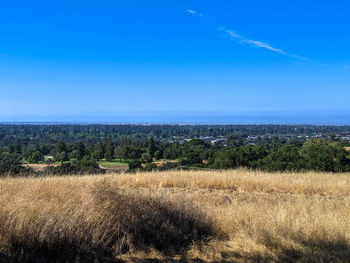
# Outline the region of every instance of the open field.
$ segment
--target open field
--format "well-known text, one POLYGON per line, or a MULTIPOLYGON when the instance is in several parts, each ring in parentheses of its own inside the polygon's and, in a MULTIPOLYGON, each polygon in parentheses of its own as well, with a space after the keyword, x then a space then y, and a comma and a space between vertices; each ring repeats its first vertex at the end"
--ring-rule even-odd
POLYGON ((307 173, 303 174, 283 173, 270 174, 245 170, 233 170, 224 172, 182 171, 154 172, 146 173, 94 176, 43 178, 5 178, 0 180, 0 258, 2 262, 35 261, 46 262, 54 258, 53 262, 84 262, 88 261, 103 262, 262 262, 350 262, 350 174, 307 173))
MULTIPOLYGON (((104 160, 102 160, 98 162, 98 163, 101 169, 102 169, 107 173, 120 173, 124 172, 128 170, 128 164, 127 162, 123 162, 117 161, 108 162, 104 160)), ((62 162, 58 162, 50 164, 40 163, 29 163, 21 165, 24 167, 32 168, 35 172, 40 172, 44 171, 45 168, 50 167, 55 167, 59 166, 62 162)), ((66 161, 63 163, 68 163, 71 161, 66 161)))
POLYGON ((114 161, 109 162, 105 160, 100 160, 102 161, 98 161, 98 164, 104 167, 110 167, 125 166, 127 167, 128 166, 128 162, 127 161, 123 161, 121 162, 117 160, 112 160, 114 161))
POLYGON ((122 161, 122 162, 115 160, 111 162, 109 162, 105 160, 102 160, 98 162, 100 168, 104 170, 105 170, 106 173, 122 173, 128 170, 128 162, 126 161, 122 161))

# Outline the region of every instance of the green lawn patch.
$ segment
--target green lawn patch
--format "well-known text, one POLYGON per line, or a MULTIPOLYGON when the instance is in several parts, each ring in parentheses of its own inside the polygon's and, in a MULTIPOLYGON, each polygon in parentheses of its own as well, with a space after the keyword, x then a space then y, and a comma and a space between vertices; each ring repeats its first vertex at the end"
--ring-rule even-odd
POLYGON ((98 164, 104 167, 122 166, 127 166, 128 164, 128 162, 124 160, 120 161, 118 160, 114 160, 111 162, 109 162, 105 160, 101 160, 97 162, 99 163, 98 164))

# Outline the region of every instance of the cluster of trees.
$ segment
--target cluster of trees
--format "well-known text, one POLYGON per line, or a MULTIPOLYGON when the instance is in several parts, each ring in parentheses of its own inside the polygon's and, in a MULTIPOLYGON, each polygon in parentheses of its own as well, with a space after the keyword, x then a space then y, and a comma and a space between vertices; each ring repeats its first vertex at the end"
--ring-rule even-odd
POLYGON ((212 168, 224 169, 242 167, 246 167, 254 169, 259 169, 269 171, 306 171, 310 170, 314 171, 337 172, 341 172, 350 171, 350 163, 349 154, 339 142, 329 141, 318 138, 316 139, 311 139, 304 143, 294 142, 272 147, 256 146, 249 145, 238 147, 227 147, 216 152, 210 162, 212 168))
MULTIPOLYGON (((58 167, 48 167, 45 172, 52 174, 87 173, 97 173, 102 172, 98 165, 99 160, 112 161, 116 159, 128 162, 130 170, 139 169, 149 170, 160 169, 170 169, 180 166, 191 166, 215 169, 228 169, 242 167, 272 171, 304 171, 308 170, 338 172, 350 171, 350 166, 348 152, 344 149, 345 143, 329 139, 315 138, 305 141, 280 140, 269 142, 264 142, 253 145, 246 144, 240 133, 231 133, 226 135, 226 145, 213 145, 200 139, 187 140, 183 143, 160 140, 155 140, 152 136, 147 139, 133 139, 126 137, 106 137, 107 131, 123 133, 133 136, 137 133, 131 133, 131 128, 135 127, 139 135, 144 131, 159 134, 163 126, 155 125, 146 126, 140 125, 100 125, 46 125, 21 125, 0 125, 0 144, 5 144, 10 135, 16 135, 16 140, 6 146, 0 145, 0 174, 10 173, 15 174, 27 174, 33 171, 25 167, 24 163, 60 163, 58 167), (28 143, 26 132, 46 143, 28 143), (154 161, 163 159, 170 160, 161 167, 157 166, 154 161), (63 135, 67 136, 66 140, 55 140, 63 135), (4 126, 10 131, 4 135, 4 126)), ((186 134, 190 131, 202 134, 206 129, 223 134, 227 131, 235 130, 237 126, 179 126, 165 125, 163 132, 170 134, 186 134)), ((295 126, 279 126, 267 125, 260 128, 265 132, 277 132, 290 131, 295 126)), ((313 126, 297 127, 298 131, 313 130, 313 126)), ((241 126, 241 131, 250 129, 256 131, 256 126, 241 126)), ((141 134, 146 136, 146 132, 141 134)))
POLYGON ((78 160, 74 160, 71 162, 64 163, 59 166, 55 167, 56 166, 49 166, 45 168, 44 173, 47 174, 58 175, 65 174, 63 175, 72 174, 94 174, 103 173, 104 171, 100 169, 95 159, 91 157, 85 155, 82 159, 78 160))
POLYGON ((14 153, 5 152, 1 152, 0 155, 0 175, 12 174, 13 175, 19 174, 24 175, 34 172, 31 169, 21 166, 21 159, 19 155, 14 153))
MULTIPOLYGON (((230 146, 215 146, 208 144, 201 140, 195 139, 189 141, 182 144, 176 142, 171 144, 162 144, 151 139, 145 144, 136 143, 129 142, 115 148, 115 158, 130 159, 138 161, 133 163, 132 168, 138 167, 142 163, 146 164, 158 159, 177 160, 179 165, 184 166, 194 166, 206 168, 225 169, 244 167, 269 171, 304 171, 311 170, 316 171, 339 172, 350 171, 350 163, 349 154, 340 142, 326 140, 321 138, 314 138, 302 143, 294 141, 284 144, 248 145, 240 145, 234 144, 230 146)), ((152 168, 152 165, 147 165, 146 169, 152 168)))

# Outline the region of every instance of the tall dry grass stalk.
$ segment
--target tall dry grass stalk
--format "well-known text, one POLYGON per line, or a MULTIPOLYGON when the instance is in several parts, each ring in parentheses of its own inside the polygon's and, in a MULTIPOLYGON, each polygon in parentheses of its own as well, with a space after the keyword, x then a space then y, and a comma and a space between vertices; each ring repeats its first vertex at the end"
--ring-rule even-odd
POLYGON ((243 169, 238 170, 218 171, 176 171, 154 172, 130 174, 126 174, 116 178, 117 184, 129 187, 162 188, 180 188, 201 189, 224 190, 228 190, 272 193, 270 192, 311 195, 313 194, 324 195, 341 196, 350 194, 350 174, 342 174, 320 173, 311 172, 305 173, 268 173, 243 169))
POLYGON ((244 170, 235 170, 222 172, 191 172, 187 171, 143 173, 120 175, 44 178, 8 178, 0 180, 0 262, 35 261, 96 261, 103 262, 117 260, 128 262, 146 261, 193 262, 254 262, 258 261, 283 262, 350 262, 350 174, 308 173, 304 174, 282 173, 271 174, 244 170))

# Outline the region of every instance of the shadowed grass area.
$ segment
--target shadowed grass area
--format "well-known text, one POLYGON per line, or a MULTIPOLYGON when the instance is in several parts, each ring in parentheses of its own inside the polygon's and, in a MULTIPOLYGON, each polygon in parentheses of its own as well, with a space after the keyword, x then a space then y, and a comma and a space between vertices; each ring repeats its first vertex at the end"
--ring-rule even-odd
POLYGON ((131 189, 120 189, 111 185, 105 180, 89 184, 74 185, 74 180, 70 179, 68 183, 63 180, 52 182, 48 180, 31 180, 33 187, 25 189, 5 205, 1 206, 0 229, 1 251, 3 258, 7 257, 8 262, 47 260, 53 259, 73 261, 79 258, 84 261, 97 260, 102 262, 113 259, 116 255, 134 250, 147 250, 151 248, 171 254, 178 254, 194 241, 206 237, 215 235, 212 223, 206 215, 197 208, 185 201, 178 203, 171 202, 168 198, 131 189))
POLYGON ((248 262, 349 262, 350 254, 350 217, 349 174, 336 175, 323 173, 291 174, 271 174, 240 170, 220 172, 192 172, 188 171, 141 173, 137 174, 47 178, 6 178, 0 180, 0 262, 248 262))

